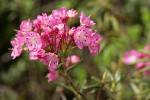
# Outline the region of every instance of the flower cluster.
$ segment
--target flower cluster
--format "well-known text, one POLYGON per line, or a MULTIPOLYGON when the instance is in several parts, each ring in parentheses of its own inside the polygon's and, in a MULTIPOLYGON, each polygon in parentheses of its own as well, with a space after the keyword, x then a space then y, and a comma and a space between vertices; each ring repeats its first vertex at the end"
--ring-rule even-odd
MULTIPOLYGON (((52 14, 48 15, 46 13, 42 13, 42 15, 38 15, 37 18, 31 21, 30 19, 22 21, 20 28, 17 32, 16 36, 11 42, 11 43, 13 47, 11 56, 12 56, 14 60, 15 58, 21 55, 22 50, 28 50, 29 52, 29 56, 30 60, 37 60, 48 66, 48 68, 49 72, 47 76, 49 82, 56 79, 58 74, 56 70, 56 68, 61 61, 62 59, 67 58, 66 56, 72 45, 76 45, 80 50, 84 48, 84 47, 88 47, 91 54, 96 56, 99 52, 100 47, 99 43, 102 41, 102 37, 95 31, 93 31, 90 27, 94 25, 95 25, 94 21, 90 20, 90 17, 86 17, 86 16, 83 11, 82 13, 81 11, 80 18, 80 26, 76 27, 71 27, 67 24, 69 23, 74 19, 76 19, 78 15, 77 11, 73 9, 69 10, 68 10, 64 7, 63 7, 58 10, 54 10, 53 9, 52 14)), ((69 63, 76 58, 74 55, 74 58, 69 58, 69 63)), ((77 62, 79 61, 74 61, 77 62)))
MULTIPOLYGON (((150 67, 150 54, 147 53, 150 51, 150 45, 147 45, 146 47, 145 45, 144 52, 141 52, 133 49, 133 50, 125 52, 124 56, 123 61, 125 64, 137 64, 135 65, 137 69, 141 69, 150 67)), ((150 70, 147 70, 142 73, 145 75, 150 75, 150 70)))

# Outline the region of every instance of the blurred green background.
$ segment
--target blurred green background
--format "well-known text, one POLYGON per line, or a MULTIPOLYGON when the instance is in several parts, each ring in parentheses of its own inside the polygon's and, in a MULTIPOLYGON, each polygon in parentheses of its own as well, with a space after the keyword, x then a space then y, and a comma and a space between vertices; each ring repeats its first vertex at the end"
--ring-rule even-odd
MULTIPOLYGON (((68 9, 74 8, 79 12, 84 11, 88 17, 89 14, 91 17, 97 24, 92 28, 96 30, 101 34, 103 38, 103 42, 101 44, 101 51, 99 55, 95 57, 90 55, 88 50, 73 52, 80 55, 80 57, 84 59, 82 62, 71 71, 73 79, 75 83, 81 90, 85 91, 88 95, 89 100, 150 100, 150 77, 144 80, 143 77, 134 73, 134 66, 128 66, 123 64, 122 61, 123 53, 128 50, 135 48, 136 49, 142 49, 146 44, 150 44, 150 0, 0 0, 0 65, 0 100, 62 100, 63 97, 69 99, 67 100, 72 100, 73 95, 70 91, 63 87, 64 84, 62 84, 63 80, 61 77, 52 83, 48 83, 46 77, 47 71, 46 67, 42 64, 36 61, 29 61, 27 52, 23 52, 23 54, 18 58, 12 61, 11 55, 11 51, 8 49, 11 48, 10 41, 14 37, 16 33, 13 29, 19 29, 19 26, 22 20, 35 19, 37 15, 42 13, 46 13, 50 14, 52 10, 60 8, 64 6, 68 9), (98 87, 100 82, 106 83, 108 80, 108 83, 103 86, 98 87)), ((72 23, 76 26, 79 25, 79 21, 72 23)))

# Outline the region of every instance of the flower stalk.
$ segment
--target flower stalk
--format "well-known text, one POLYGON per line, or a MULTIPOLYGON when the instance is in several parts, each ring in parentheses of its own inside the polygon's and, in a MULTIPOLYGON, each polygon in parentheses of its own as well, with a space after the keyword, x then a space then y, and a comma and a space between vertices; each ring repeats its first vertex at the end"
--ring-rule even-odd
POLYGON ((70 89, 76 96, 79 100, 88 100, 83 93, 80 92, 75 86, 72 81, 68 72, 64 70, 65 71, 61 74, 65 80, 70 89))

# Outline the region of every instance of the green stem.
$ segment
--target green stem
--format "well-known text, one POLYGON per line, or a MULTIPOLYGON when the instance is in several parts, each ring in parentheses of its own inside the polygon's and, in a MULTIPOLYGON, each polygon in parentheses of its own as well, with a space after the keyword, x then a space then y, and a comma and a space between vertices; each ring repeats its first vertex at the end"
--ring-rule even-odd
POLYGON ((87 100, 87 98, 79 91, 78 90, 74 85, 71 79, 69 74, 65 71, 64 70, 64 74, 61 74, 64 78, 70 88, 71 91, 77 96, 78 100, 87 100))

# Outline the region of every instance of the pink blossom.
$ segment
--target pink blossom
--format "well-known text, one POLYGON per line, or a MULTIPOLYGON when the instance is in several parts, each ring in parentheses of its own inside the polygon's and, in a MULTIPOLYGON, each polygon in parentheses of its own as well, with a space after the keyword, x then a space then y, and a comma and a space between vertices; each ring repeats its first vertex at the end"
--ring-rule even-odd
POLYGON ((65 66, 68 67, 69 67, 70 64, 75 64, 79 62, 80 62, 80 60, 79 56, 75 55, 71 55, 73 56, 69 56, 67 57, 65 66))
MULTIPOLYGON (((146 75, 144 76, 150 75, 150 69, 146 69, 148 70, 145 70, 143 74, 146 75)), ((145 62, 145 68, 149 68, 148 67, 150 68, 150 62, 145 62)))
POLYGON ((83 49, 84 46, 88 46, 91 42, 92 37, 91 39, 92 30, 88 28, 85 27, 85 26, 81 26, 77 28, 74 34, 74 38, 75 42, 79 49, 83 49))
MULTIPOLYGON (((150 68, 150 63, 150 62, 141 62, 137 64, 136 65, 137 70, 138 69, 142 69, 147 68, 149 67, 150 68)), ((150 69, 147 69, 147 71, 146 69, 143 73, 144 76, 150 75, 150 69)))
POLYGON ((27 36, 26 37, 26 41, 25 41, 27 48, 31 51, 35 49, 41 49, 42 45, 41 39, 39 34, 35 32, 29 32, 27 36))
POLYGON ((45 51, 42 49, 37 49, 30 51, 30 52, 29 56, 30 60, 37 60, 43 58, 45 55, 45 51))
POLYGON ((49 72, 46 77, 48 78, 48 82, 50 82, 56 80, 56 79, 58 76, 58 72, 56 71, 52 71, 54 72, 49 72))
MULTIPOLYGON (((150 59, 150 55, 144 52, 140 52, 133 49, 133 50, 126 52, 125 53, 123 60, 124 63, 127 64, 131 64, 136 63, 135 68, 136 66, 137 70, 144 69, 147 69, 145 70, 142 72, 144 76, 150 75, 150 69, 148 69, 146 68, 150 67, 150 62, 148 62, 146 61, 150 59), (140 61, 141 59, 141 63, 140 61)), ((145 48, 145 50, 149 50, 149 46, 147 46, 149 45, 145 46, 144 50, 145 48)))
POLYGON ((96 55, 99 53, 100 45, 99 45, 102 40, 102 37, 96 32, 92 33, 91 36, 92 40, 90 45, 88 46, 91 54, 95 56, 96 55))
POLYGON ((42 48, 44 48, 50 45, 51 41, 50 43, 49 37, 49 33, 45 32, 42 32, 41 35, 42 48))
POLYGON ((136 68, 139 69, 141 69, 145 67, 145 62, 140 62, 136 64, 136 68))
POLYGON ((72 55, 71 58, 71 63, 74 64, 80 62, 80 60, 79 56, 75 55, 72 55))
POLYGON ((22 21, 21 25, 20 26, 20 30, 26 32, 33 30, 32 29, 32 22, 31 24, 30 19, 22 21))
POLYGON ((59 19, 63 22, 61 23, 66 23, 68 19, 67 9, 64 7, 63 7, 58 10, 53 10, 52 13, 53 17, 57 18, 55 19, 59 19))
POLYGON ((68 17, 71 18, 76 18, 78 14, 76 10, 72 9, 67 12, 68 13, 68 17))
POLYGON ((46 13, 42 13, 42 17, 40 14, 37 18, 37 19, 39 22, 41 26, 50 26, 51 24, 50 19, 49 21, 49 17, 46 13))
MULTIPOLYGON (((20 31, 17 31, 16 38, 20 41, 23 41, 24 42, 24 36, 27 35, 22 33, 24 32, 20 31), (23 39, 23 40, 22 40, 22 39, 23 39)), ((27 33, 27 32, 26 31, 26 33, 27 33)))
POLYGON ((76 29, 77 28, 73 27, 69 30, 68 34, 70 35, 74 35, 74 34, 76 30, 76 29))
POLYGON ((48 52, 50 53, 45 53, 42 58, 39 58, 40 61, 44 63, 44 64, 48 66, 49 71, 54 71, 58 65, 58 61, 59 61, 58 57, 59 56, 53 53, 48 52))
POLYGON ((21 45, 24 45, 25 41, 25 38, 28 33, 29 32, 17 31, 16 37, 21 45))
POLYGON ((99 44, 102 40, 103 38, 99 35, 101 34, 98 34, 95 30, 95 32, 91 34, 93 44, 94 43, 95 43, 99 44))
POLYGON ((80 15, 80 21, 81 25, 85 26, 83 25, 87 26, 91 26, 95 25, 94 21, 93 21, 89 19, 91 18, 87 17, 86 16, 83 11, 82 11, 80 15))
POLYGON ((42 15, 38 15, 37 18, 38 24, 46 26, 51 25, 49 24, 50 22, 48 15, 46 13, 42 13, 42 15))
POLYGON ((62 21, 60 17, 58 16, 53 15, 55 14, 51 14, 49 17, 49 19, 53 27, 54 26, 62 23, 62 21))
POLYGON ((133 50, 125 52, 124 56, 123 61, 125 64, 133 64, 134 63, 142 57, 142 53, 137 51, 133 49, 133 50))
POLYGON ((46 13, 42 13, 42 15, 38 15, 37 18, 38 19, 33 20, 33 27, 35 28, 34 31, 36 32, 40 31, 41 28, 43 30, 46 31, 50 30, 49 26, 52 26, 52 23, 50 19, 50 15, 49 17, 46 13))
POLYGON ((69 28, 66 24, 59 24, 55 26, 58 28, 58 34, 60 37, 66 35, 67 32, 68 34, 69 28))
POLYGON ((14 59, 19 56, 20 56, 20 55, 22 51, 22 46, 19 41, 18 38, 13 38, 15 39, 11 41, 11 43, 13 47, 11 55, 13 58, 14 59))
POLYGON ((92 43, 92 44, 88 46, 91 54, 94 56, 95 56, 99 53, 100 47, 100 45, 96 43, 92 43))

